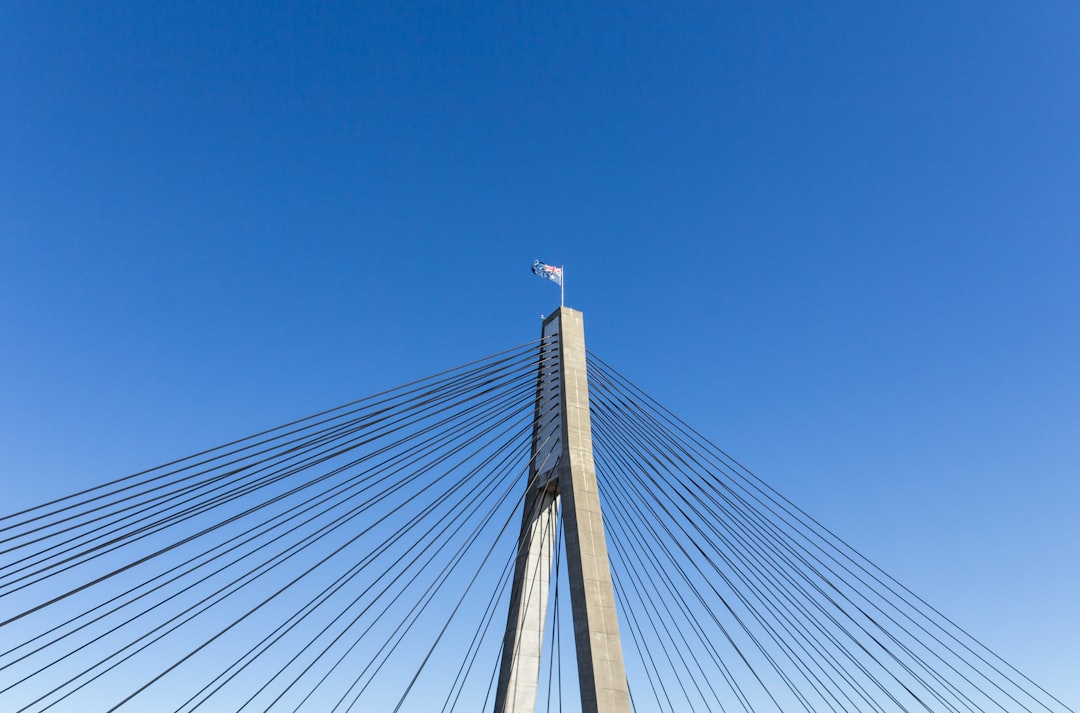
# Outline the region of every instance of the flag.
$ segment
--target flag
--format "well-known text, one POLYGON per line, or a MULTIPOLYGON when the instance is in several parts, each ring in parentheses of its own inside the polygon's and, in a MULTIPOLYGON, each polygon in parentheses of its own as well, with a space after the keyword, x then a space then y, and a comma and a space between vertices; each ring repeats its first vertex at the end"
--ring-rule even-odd
POLYGON ((531 268, 534 274, 550 280, 562 286, 563 284, 563 268, 546 264, 537 259, 533 261, 531 268))

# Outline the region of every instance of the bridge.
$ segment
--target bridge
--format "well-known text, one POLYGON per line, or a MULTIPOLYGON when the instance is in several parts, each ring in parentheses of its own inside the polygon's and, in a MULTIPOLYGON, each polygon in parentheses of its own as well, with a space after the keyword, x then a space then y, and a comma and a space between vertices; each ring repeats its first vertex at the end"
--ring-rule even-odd
POLYGON ((1066 712, 1069 708, 673 414, 585 346, 582 314, 564 307, 547 319, 539 340, 167 464, 77 492, 0 518, 0 711, 637 711, 837 711, 1066 712))

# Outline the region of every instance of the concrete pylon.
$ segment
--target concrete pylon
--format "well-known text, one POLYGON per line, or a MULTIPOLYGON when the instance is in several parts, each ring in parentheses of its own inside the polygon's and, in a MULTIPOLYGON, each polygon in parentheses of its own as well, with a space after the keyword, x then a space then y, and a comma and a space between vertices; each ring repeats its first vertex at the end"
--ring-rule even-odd
POLYGON ((563 307, 545 319, 533 441, 533 465, 525 506, 495 704, 495 713, 533 713, 535 709, 554 546, 554 520, 562 498, 562 516, 565 532, 566 556, 583 713, 629 713, 630 705, 593 457, 582 313, 563 307))

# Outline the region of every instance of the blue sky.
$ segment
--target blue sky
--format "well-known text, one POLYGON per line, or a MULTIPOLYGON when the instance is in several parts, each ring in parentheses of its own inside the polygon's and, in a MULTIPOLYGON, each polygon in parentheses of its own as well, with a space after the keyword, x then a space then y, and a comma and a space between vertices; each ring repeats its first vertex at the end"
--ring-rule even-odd
POLYGON ((224 2, 177 5, 114 2, 95 7, 66 3, 9 3, 0 9, 0 470, 10 510, 160 463, 538 337, 541 316, 558 305, 558 289, 527 274, 533 257, 567 267, 567 303, 585 312, 590 348, 1074 708, 1078 706, 1080 491, 1080 280, 1080 11, 1074 3, 787 4, 521 3, 250 4, 224 2))

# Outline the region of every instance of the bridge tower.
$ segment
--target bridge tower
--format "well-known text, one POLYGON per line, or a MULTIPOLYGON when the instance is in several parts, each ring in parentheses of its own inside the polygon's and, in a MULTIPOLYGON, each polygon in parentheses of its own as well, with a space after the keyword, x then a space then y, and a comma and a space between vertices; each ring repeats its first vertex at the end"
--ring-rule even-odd
POLYGON ((522 525, 496 696, 495 713, 535 713, 543 638, 555 544, 555 523, 561 498, 575 643, 583 713, 630 713, 630 703, 593 457, 583 319, 581 312, 562 307, 544 321, 542 354, 536 404, 529 489, 525 499, 522 525))

